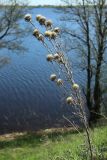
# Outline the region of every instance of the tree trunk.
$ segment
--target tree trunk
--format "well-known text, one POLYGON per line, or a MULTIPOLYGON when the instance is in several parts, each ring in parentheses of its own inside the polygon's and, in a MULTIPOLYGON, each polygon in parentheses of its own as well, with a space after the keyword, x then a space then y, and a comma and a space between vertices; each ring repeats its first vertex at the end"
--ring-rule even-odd
MULTIPOLYGON (((89 30, 89 26, 88 22, 86 23, 87 29, 87 35, 86 33, 87 37, 86 36, 87 40, 87 48, 88 52, 87 59, 87 88, 86 93, 87 91, 86 96, 87 102, 87 106, 90 112, 90 117, 91 117, 92 102, 91 95, 91 80, 92 76, 91 63, 91 51, 90 40, 89 33, 90 35, 89 30)), ((90 123, 90 118, 89 120, 90 123)))
POLYGON ((90 111, 92 106, 91 95, 91 57, 90 46, 89 41, 87 45, 88 45, 88 53, 87 64, 88 62, 87 71, 87 92, 86 96, 87 100, 87 106, 90 111))
POLYGON ((101 55, 103 55, 102 52, 99 54, 97 65, 95 79, 94 95, 94 106, 91 119, 93 122, 97 122, 97 120, 102 116, 100 116, 101 102, 101 93, 100 78, 101 68, 103 56, 101 55))

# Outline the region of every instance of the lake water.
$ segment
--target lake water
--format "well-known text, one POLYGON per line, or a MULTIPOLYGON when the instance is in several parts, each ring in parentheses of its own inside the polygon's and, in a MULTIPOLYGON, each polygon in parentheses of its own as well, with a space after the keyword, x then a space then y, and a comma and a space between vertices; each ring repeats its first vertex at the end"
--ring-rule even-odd
MULTIPOLYGON (((54 83, 49 80, 50 74, 54 72, 57 68, 51 64, 47 63, 46 58, 46 51, 40 43, 36 41, 34 37, 32 37, 32 27, 31 29, 31 33, 26 36, 23 40, 24 45, 29 49, 26 53, 17 54, 6 49, 0 50, 0 56, 6 56, 10 58, 11 62, 5 66, 0 69, 0 133, 15 131, 35 130, 43 128, 55 127, 68 125, 66 121, 62 117, 62 115, 72 115, 72 108, 65 105, 63 100, 64 96, 63 93, 63 89, 57 87, 54 83)), ((69 25, 64 22, 60 21, 61 14, 57 13, 54 8, 45 9, 47 8, 37 8, 29 11, 33 16, 34 19, 36 14, 41 14, 53 20, 56 26, 61 26, 69 25)), ((74 73, 75 80, 81 84, 85 83, 85 77, 78 69, 74 73)), ((70 57, 73 61, 73 65, 77 63, 77 55, 71 53, 70 57)), ((29 24, 21 20, 21 25, 26 26, 29 24)), ((38 28, 38 24, 37 25, 38 28)))

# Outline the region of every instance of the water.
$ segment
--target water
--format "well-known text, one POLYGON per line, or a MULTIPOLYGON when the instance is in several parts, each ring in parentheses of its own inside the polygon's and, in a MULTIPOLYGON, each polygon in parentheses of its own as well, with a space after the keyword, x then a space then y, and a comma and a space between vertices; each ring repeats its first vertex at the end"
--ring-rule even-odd
MULTIPOLYGON (((66 121, 62 117, 62 115, 72 115, 72 108, 64 104, 63 95, 63 90, 55 85, 54 83, 49 80, 50 74, 56 71, 52 64, 47 63, 46 58, 46 51, 41 44, 32 37, 30 32, 23 40, 23 44, 28 47, 29 50, 25 53, 16 54, 16 53, 8 51, 7 49, 0 50, 0 55, 9 57, 12 61, 7 65, 0 69, 0 133, 4 133, 9 132, 16 131, 35 130, 43 128, 55 127, 68 125, 66 121)), ((52 19, 54 23, 58 26, 67 25, 60 20, 61 14, 55 12, 55 9, 38 8, 36 9, 30 9, 29 13, 33 14, 33 20, 36 14, 41 14, 52 19)), ((84 83, 85 77, 82 75, 81 77, 80 71, 76 70, 74 76, 77 82, 84 83)), ((71 54, 70 57, 74 63, 76 59, 76 54, 71 54)), ((26 26, 29 25, 21 20, 21 25, 26 26)), ((39 26, 36 22, 37 27, 39 26)))

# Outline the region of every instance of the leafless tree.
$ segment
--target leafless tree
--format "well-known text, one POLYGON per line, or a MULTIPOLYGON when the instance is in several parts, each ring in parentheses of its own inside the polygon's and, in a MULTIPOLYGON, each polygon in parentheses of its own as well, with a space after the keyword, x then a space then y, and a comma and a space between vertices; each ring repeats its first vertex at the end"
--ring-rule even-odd
MULTIPOLYGON (((22 27, 20 26, 19 22, 22 17, 23 17, 25 11, 24 9, 24 5, 23 7, 18 5, 17 0, 10 0, 8 5, 3 5, 5 6, 1 5, 0 8, 1 8, 0 19, 1 24, 0 27, 0 48, 7 48, 13 50, 17 50, 22 49, 20 50, 24 49, 22 45, 21 44, 21 40, 19 39, 23 37, 25 32, 24 31, 22 27)), ((23 5, 22 3, 21 5, 23 5)))
MULTIPOLYGON (((20 21, 23 16, 26 9, 26 6, 23 2, 23 4, 20 2, 16 0, 9 0, 7 4, 6 1, 1 1, 0 6, 0 47, 1 49, 6 48, 10 50, 19 51, 24 51, 25 49, 22 44, 21 37, 22 39, 25 35, 25 32, 23 28, 20 24, 20 21)), ((0 67, 1 67, 10 62, 9 58, 2 55, 2 57, 0 57, 0 67)), ((27 33, 27 30, 26 31, 27 33)))
POLYGON ((86 76, 87 81, 86 88, 86 95, 87 105, 90 111, 90 121, 96 121, 99 116, 101 108, 102 102, 102 94, 101 79, 102 67, 105 62, 104 59, 106 53, 107 45, 107 16, 106 7, 107 1, 105 0, 87 0, 75 1, 75 2, 71 0, 70 1, 64 0, 64 2, 69 6, 62 9, 65 13, 67 15, 63 17, 62 20, 71 22, 71 27, 67 28, 64 29, 65 33, 69 35, 75 43, 76 51, 84 57, 84 62, 83 69, 85 69, 87 73, 87 78, 86 76), (72 25, 74 25, 79 26, 74 28, 73 29, 72 25))

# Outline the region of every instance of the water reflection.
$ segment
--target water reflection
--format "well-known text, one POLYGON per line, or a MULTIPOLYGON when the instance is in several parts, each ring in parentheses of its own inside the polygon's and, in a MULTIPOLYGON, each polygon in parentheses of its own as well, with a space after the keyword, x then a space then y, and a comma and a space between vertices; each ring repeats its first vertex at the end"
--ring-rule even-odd
MULTIPOLYGON (((26 54, 22 54, 18 55, 5 49, 0 51, 0 54, 7 56, 11 59, 11 63, 7 65, 0 70, 0 133, 2 133, 14 131, 35 130, 43 128, 56 127, 60 126, 60 125, 64 126, 68 125, 66 121, 61 117, 64 115, 71 117, 73 109, 65 105, 63 99, 64 94, 62 89, 57 87, 54 83, 49 80, 50 74, 55 72, 57 70, 56 65, 54 68, 52 64, 47 63, 45 56, 47 51, 29 34, 23 39, 25 47, 26 46, 30 49, 26 54)), ((60 14, 54 12, 54 9, 45 9, 38 8, 28 11, 35 16, 37 14, 42 14, 52 19, 53 19, 54 23, 59 26, 63 23, 59 21, 60 14)), ((81 73, 77 69, 74 75, 76 79, 80 83, 84 83, 85 76, 84 78, 83 74, 81 79, 81 73)), ((73 62, 75 62, 76 54, 70 56, 73 62)), ((24 23, 26 22, 21 21, 21 25, 28 25, 24 23)), ((74 117, 75 121, 79 121, 74 117)), ((3 64, 6 62, 2 60, 3 64)))

